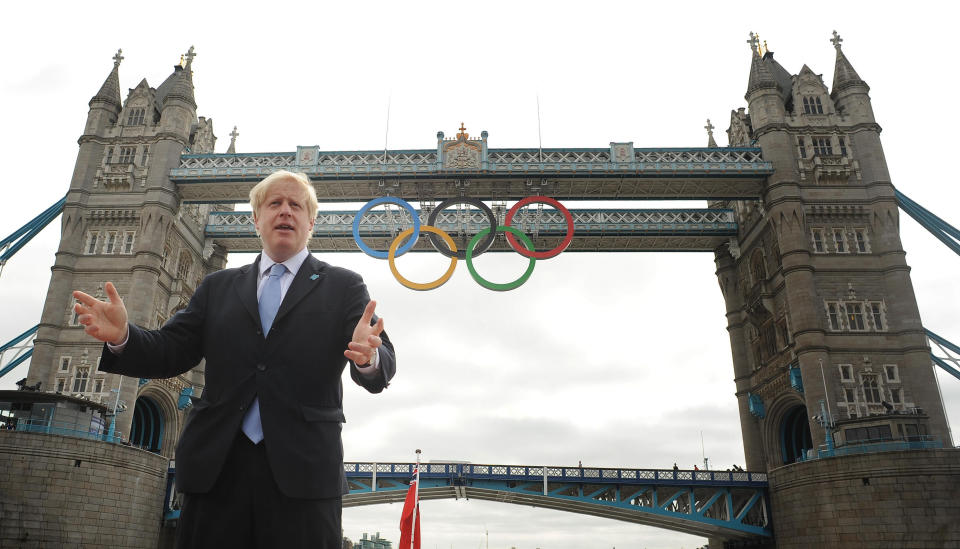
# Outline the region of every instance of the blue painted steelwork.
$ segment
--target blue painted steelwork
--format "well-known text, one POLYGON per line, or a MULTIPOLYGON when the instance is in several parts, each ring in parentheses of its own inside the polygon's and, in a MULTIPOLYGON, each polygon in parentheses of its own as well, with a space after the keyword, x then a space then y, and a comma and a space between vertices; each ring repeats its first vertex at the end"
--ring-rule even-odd
MULTIPOLYGON (((958 379, 960 379, 960 370, 955 366, 950 365, 947 361, 953 362, 956 364, 960 363, 960 359, 949 357, 939 357, 933 354, 931 349, 931 357, 934 363, 958 379)), ((936 334, 929 330, 925 330, 928 338, 933 342, 939 345, 942 351, 946 352, 949 351, 960 355, 960 346, 955 344, 936 334)))
MULTIPOLYGON (((0 348, 0 358, 2 358, 3 353, 14 348, 18 347, 21 342, 24 342, 35 336, 39 328, 38 324, 4 344, 0 348)), ((32 356, 33 348, 29 347, 21 350, 16 357, 0 370, 0 377, 2 377, 24 362, 32 356)))
MULTIPOLYGON (((572 209, 575 231, 574 241, 568 251, 586 250, 595 251, 597 238, 638 237, 704 237, 702 243, 689 249, 702 249, 712 250, 727 239, 736 236, 738 228, 732 209, 572 209)), ((204 232, 205 236, 223 241, 229 239, 231 250, 243 249, 245 245, 235 243, 235 239, 249 239, 257 252, 260 248, 250 212, 211 212, 204 232)), ((567 231, 566 219, 559 211, 552 210, 524 210, 514 218, 513 225, 536 237, 563 237, 567 231)), ((358 228, 361 238, 391 238, 414 223, 406 212, 378 210, 362 217, 358 228)), ((313 235, 317 240, 313 243, 320 246, 325 238, 353 238, 352 225, 357 215, 357 211, 320 211, 317 217, 313 235)), ((489 226, 489 222, 479 209, 443 212, 435 225, 451 234, 474 234, 489 226)), ((510 251, 509 247, 498 241, 491 251, 510 251)), ((359 251, 359 246, 338 246, 337 251, 359 251)), ((429 212, 416 210, 421 223, 425 223, 429 212)), ((433 250, 427 244, 420 244, 413 251, 433 250)))
POLYGON ((800 393, 804 393, 801 371, 798 363, 793 363, 789 369, 789 376, 791 387, 795 390, 800 393))
POLYGON ((943 443, 935 437, 927 435, 917 435, 903 440, 884 440, 866 441, 855 444, 841 446, 831 449, 821 446, 816 453, 811 453, 797 461, 807 461, 824 458, 892 451, 931 449, 938 449, 943 448, 943 443))
POLYGON ((748 401, 749 409, 750 413, 756 417, 761 419, 765 417, 765 407, 762 398, 758 395, 748 393, 748 401))
POLYGON ((191 399, 194 390, 193 387, 186 387, 182 389, 179 397, 177 406, 179 410, 183 410, 191 405, 191 399))
POLYGON ((898 204, 902 210, 914 219, 948 247, 960 256, 960 231, 945 221, 924 208, 906 196, 897 189, 895 194, 898 204))
MULTIPOLYGON (((420 500, 447 498, 472 498, 555 509, 643 524, 699 535, 727 539, 770 537, 767 474, 735 471, 706 471, 505 465, 484 465, 464 463, 428 463, 420 465, 420 500)), ((344 463, 344 468, 350 491, 342 500, 345 507, 403 501, 415 463, 344 463)), ((164 517, 169 520, 179 518, 179 511, 170 504, 174 499, 168 497, 164 517)), ((172 486, 173 477, 171 473, 167 486, 172 486)))
POLYGON ((435 149, 375 151, 313 151, 308 162, 298 157, 296 152, 227 154, 186 154, 181 156, 181 165, 169 171, 170 180, 180 184, 192 184, 207 181, 257 181, 279 169, 304 172, 314 180, 384 177, 397 178, 424 178, 448 176, 492 177, 531 175, 556 177, 627 175, 637 177, 685 176, 702 177, 754 175, 764 177, 773 173, 772 164, 763 160, 761 148, 683 148, 633 149, 633 157, 626 161, 612 160, 609 148, 558 149, 490 149, 474 167, 463 169, 451 168, 435 149))
POLYGON ((53 434, 75 438, 81 438, 95 440, 103 440, 106 435, 102 424, 79 424, 74 421, 63 422, 59 421, 55 421, 51 418, 45 419, 22 419, 16 423, 15 431, 21 431, 35 433, 53 434))
POLYGON ((8 236, 0 241, 0 270, 12 256, 34 237, 54 219, 62 213, 66 198, 64 197, 8 236))

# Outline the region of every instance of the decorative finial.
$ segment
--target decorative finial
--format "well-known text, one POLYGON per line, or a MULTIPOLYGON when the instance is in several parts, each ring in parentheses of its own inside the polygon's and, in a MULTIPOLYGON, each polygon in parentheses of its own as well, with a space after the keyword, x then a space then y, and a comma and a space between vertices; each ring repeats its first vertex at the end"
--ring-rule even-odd
POLYGON ((759 36, 752 32, 749 33, 750 38, 747 42, 750 46, 751 52, 759 52, 759 36))
POLYGON ((469 136, 470 135, 466 133, 466 130, 463 122, 461 122, 461 125, 459 129, 459 133, 457 135, 457 139, 467 140, 469 136))
POLYGON ((769 51, 769 49, 767 45, 767 41, 765 39, 763 42, 763 53, 768 53, 769 51))
POLYGON ((122 49, 118 49, 118 50, 116 54, 113 58, 114 62, 114 67, 116 68, 120 65, 121 61, 125 58, 121 55, 122 53, 122 49))
POLYGON ((712 124, 709 118, 707 120, 707 125, 703 127, 707 130, 708 136, 708 147, 717 147, 716 141, 713 136, 713 129, 716 128, 712 124))
POLYGON ((830 40, 833 44, 835 48, 838 52, 841 50, 841 42, 843 41, 839 34, 838 34, 836 30, 834 30, 832 34, 833 34, 833 38, 830 40))
POLYGON ((191 46, 185 56, 186 58, 186 64, 183 68, 188 69, 191 67, 193 58, 197 55, 194 52, 194 46, 191 46))
POLYGON ((229 134, 231 137, 231 141, 227 151, 228 154, 235 154, 235 145, 236 139, 239 134, 237 131, 237 126, 233 126, 233 131, 229 134))

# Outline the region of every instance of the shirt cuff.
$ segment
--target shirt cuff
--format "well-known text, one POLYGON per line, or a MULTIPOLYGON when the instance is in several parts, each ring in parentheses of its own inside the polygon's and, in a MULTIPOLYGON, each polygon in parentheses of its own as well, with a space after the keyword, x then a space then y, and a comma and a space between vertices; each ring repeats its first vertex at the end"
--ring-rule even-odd
POLYGON ((364 366, 356 365, 358 372, 365 377, 370 378, 374 377, 378 373, 379 369, 379 348, 376 348, 374 356, 370 363, 364 366))
POLYGON ((129 340, 129 329, 127 335, 121 343, 115 345, 106 341, 106 345, 109 351, 116 355, 122 354, 125 347, 129 340))

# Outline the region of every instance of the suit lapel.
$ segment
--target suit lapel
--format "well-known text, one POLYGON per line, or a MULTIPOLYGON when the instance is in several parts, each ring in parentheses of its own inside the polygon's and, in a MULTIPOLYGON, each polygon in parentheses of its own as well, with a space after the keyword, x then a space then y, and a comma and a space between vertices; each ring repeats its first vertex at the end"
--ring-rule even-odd
POLYGON ((325 268, 326 264, 318 260, 310 254, 304 261, 297 273, 281 304, 276 317, 274 321, 275 323, 283 317, 313 290, 321 285, 325 276, 325 268))
POLYGON ((240 268, 240 275, 235 279, 234 288, 240 300, 244 307, 255 321, 257 326, 261 326, 257 296, 257 284, 260 258, 259 254, 257 258, 253 263, 240 268))

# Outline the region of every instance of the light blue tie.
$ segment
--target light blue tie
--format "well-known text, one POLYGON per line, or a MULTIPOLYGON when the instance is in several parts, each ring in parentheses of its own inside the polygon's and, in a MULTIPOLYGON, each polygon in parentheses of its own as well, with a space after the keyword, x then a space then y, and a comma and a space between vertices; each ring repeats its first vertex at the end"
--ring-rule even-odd
MULTIPOLYGON (((268 334, 279 309, 281 301, 281 277, 288 269, 281 263, 275 263, 271 268, 268 278, 264 285, 259 301, 259 311, 264 337, 268 334)), ((243 418, 242 427, 243 432, 255 445, 264 439, 259 410, 259 400, 257 396, 243 418)))

